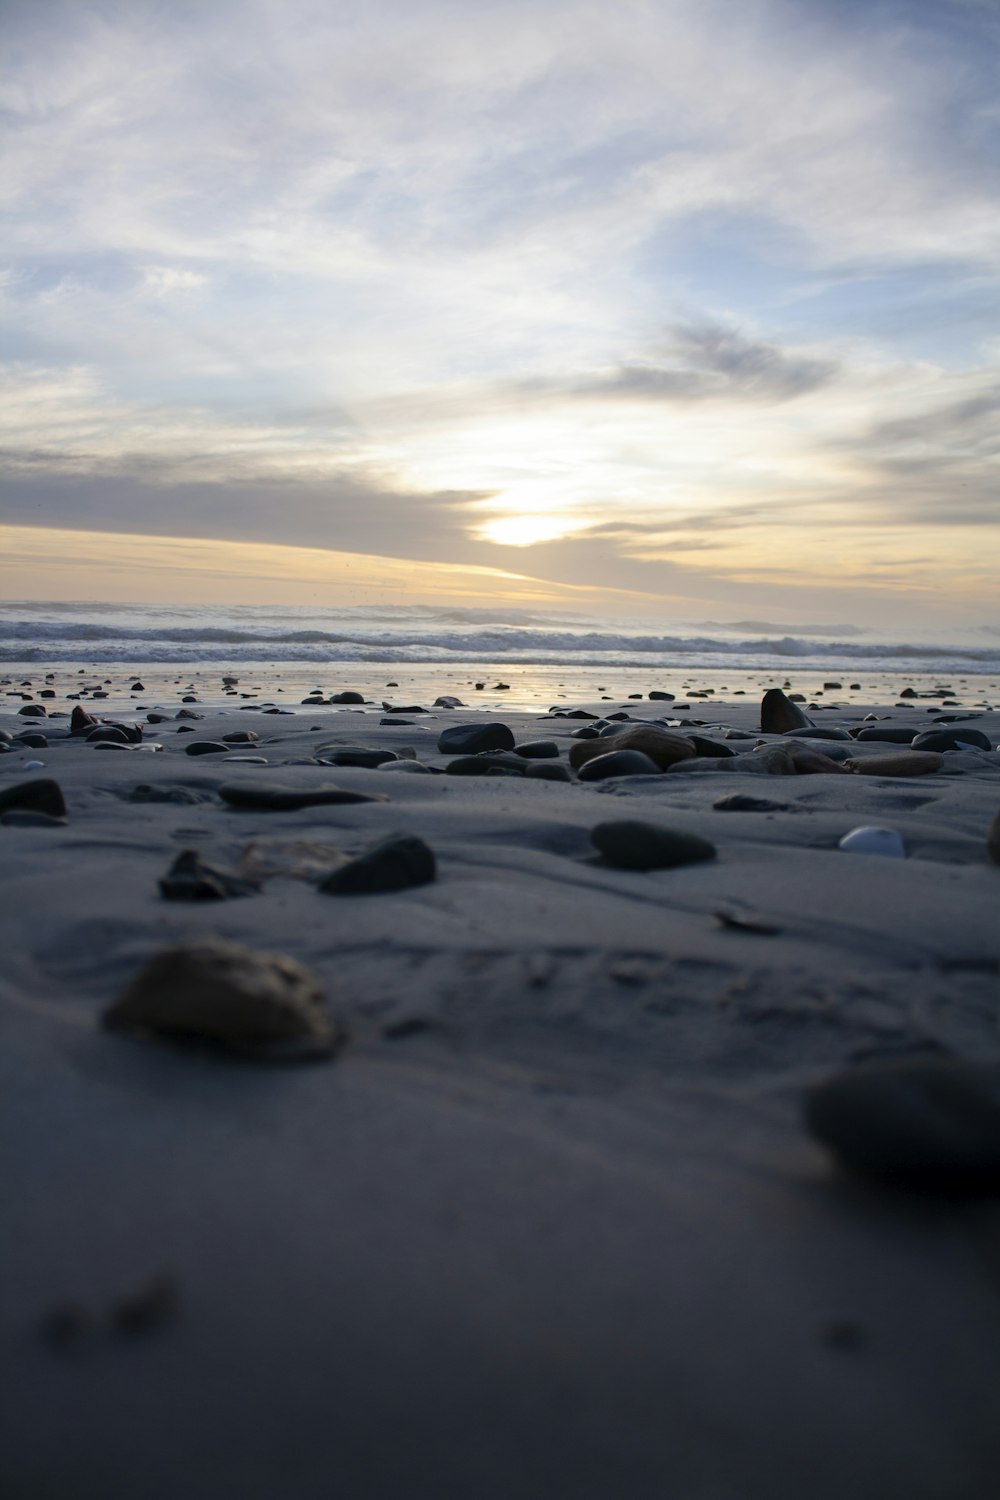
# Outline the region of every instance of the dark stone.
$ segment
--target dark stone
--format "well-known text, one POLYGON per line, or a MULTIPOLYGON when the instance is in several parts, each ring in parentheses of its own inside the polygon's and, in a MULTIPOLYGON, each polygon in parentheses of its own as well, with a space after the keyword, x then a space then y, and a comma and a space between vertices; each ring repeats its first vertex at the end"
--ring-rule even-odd
POLYGON ((53 699, 57 696, 55 691, 51 689, 45 689, 40 691, 39 698, 44 699, 53 699))
POLYGON ((812 727, 812 721, 781 689, 773 688, 764 693, 761 706, 761 731, 765 733, 782 734, 793 728, 812 727))
POLYGON ((423 714, 427 712, 425 708, 419 705, 399 706, 393 706, 387 703, 383 703, 382 706, 384 711, 389 714, 423 714))
POLYGON ((361 693, 352 690, 349 690, 330 695, 329 704, 362 704, 366 701, 361 693))
POLYGON ((407 773, 430 774, 436 774, 438 769, 430 767, 414 759, 404 758, 398 758, 391 760, 383 761, 378 768, 382 771, 391 771, 407 773))
POLYGON ((135 681, 131 686, 130 692, 141 692, 145 691, 144 684, 140 681, 135 681))
POLYGON ((226 744, 233 745, 252 744, 258 742, 259 737, 255 731, 243 730, 245 731, 232 731, 221 736, 221 741, 226 744))
POLYGON ((86 743, 97 743, 101 742, 123 744, 129 743, 129 739, 123 730, 116 726, 110 725, 100 725, 86 734, 86 743))
MULTIPOLYGON (((154 725, 169 721, 170 716, 159 712, 151 711, 146 714, 147 722, 154 725)), ((74 717, 77 711, 74 708, 74 717)))
POLYGON ((502 771, 517 775, 523 775, 527 768, 528 762, 512 752, 500 751, 486 751, 473 756, 463 756, 452 759, 444 768, 445 774, 461 776, 479 776, 489 774, 493 771, 502 771))
POLYGON ((29 732, 27 733, 18 735, 12 743, 31 749, 44 749, 48 748, 49 742, 46 735, 36 732, 29 732))
POLYGON ((740 792, 730 792, 716 799, 712 804, 714 809, 726 811, 758 812, 789 811, 789 804, 740 792))
POLYGON ((475 755, 483 751, 513 750, 515 743, 514 735, 508 726, 502 723, 457 725, 444 729, 438 738, 437 749, 440 754, 465 755, 475 755))
POLYGON ((195 741, 185 745, 185 753, 192 756, 196 756, 220 754, 228 754, 230 748, 228 744, 222 742, 204 741, 195 741))
POLYGON ((544 761, 532 761, 527 764, 524 774, 527 779, 537 779, 551 781, 570 782, 572 777, 568 767, 560 762, 544 761))
POLYGON ((240 878, 233 872, 211 865, 195 850, 188 849, 179 853, 165 876, 158 881, 161 895, 167 900, 188 901, 218 900, 256 894, 260 887, 254 882, 240 878))
POLYGON ((987 751, 992 751, 991 741, 983 732, 973 728, 939 729, 918 733, 911 742, 911 749, 943 752, 959 750, 965 745, 987 751))
POLYGON ((872 1061, 845 1070, 808 1090, 804 1104, 805 1123, 811 1134, 847 1168, 893 1185, 936 1192, 974 1194, 1000 1192, 1000 1067, 938 1056, 872 1061))
POLYGON ((556 705, 547 711, 553 716, 558 717, 577 719, 592 720, 600 717, 590 712, 582 709, 563 710, 556 705))
POLYGON ((693 745, 697 756, 708 758, 723 758, 732 757, 736 754, 728 744, 717 742, 707 737, 694 734, 686 736, 693 745))
POLYGON ((882 742, 909 746, 919 731, 912 727, 896 726, 885 724, 860 729, 853 737, 857 742, 882 742))
POLYGON ((820 727, 811 725, 809 726, 785 731, 786 737, 793 737, 832 741, 852 741, 854 737, 845 729, 839 727, 829 726, 820 727))
POLYGON ((372 846, 357 857, 337 867, 320 883, 319 888, 323 893, 343 895, 361 895, 393 892, 428 883, 436 878, 436 865, 433 851, 418 837, 408 835, 387 838, 372 846))
POLYGON ((655 690, 649 692, 648 696, 651 701, 675 701, 675 695, 668 692, 655 690))
POLYGON ((904 699, 916 699, 919 695, 912 687, 907 687, 900 692, 900 697, 904 699))
POLYGON ((554 759, 559 757, 560 749, 557 743, 553 741, 532 741, 514 745, 517 754, 526 759, 538 760, 543 759, 554 759))
POLYGON ((601 823, 592 830, 592 842, 607 862, 619 868, 641 871, 676 867, 715 858, 717 850, 712 843, 695 835, 636 820, 625 820, 601 823))
POLYGON ((327 746, 320 749, 317 754, 322 763, 337 765, 373 768, 398 759, 396 753, 390 750, 352 746, 327 746))
POLYGON ((439 707, 449 709, 453 709, 465 706, 460 699, 452 695, 442 695, 434 700, 433 707, 439 707))
POLYGON ((658 775, 662 774, 655 761, 641 751, 625 749, 600 755, 586 762, 578 771, 578 779, 582 782, 599 781, 611 778, 638 775, 658 775))
MULTIPOLYGON (((174 716, 178 720, 200 720, 204 719, 205 715, 190 709, 183 708, 174 716)), ((181 700, 184 701, 198 701, 196 700, 181 700)))
POLYGON ((35 717, 47 717, 47 710, 42 704, 30 703, 21 707, 18 711, 18 716, 35 717))
POLYGON ((0 814, 16 808, 44 812, 53 817, 63 817, 68 812, 60 785, 52 778, 38 778, 11 786, 7 785, 0 787, 0 814))
POLYGON ((329 785, 307 788, 249 781, 223 784, 218 789, 220 797, 229 805, 236 808, 265 811, 291 811, 313 806, 348 804, 389 800, 381 795, 347 790, 329 785))
POLYGON ((601 737, 603 731, 592 725, 585 725, 580 728, 572 732, 571 737, 576 740, 582 740, 595 739, 601 737))
POLYGON ((726 729, 724 738, 728 740, 750 741, 754 740, 758 737, 753 733, 733 728, 726 729))

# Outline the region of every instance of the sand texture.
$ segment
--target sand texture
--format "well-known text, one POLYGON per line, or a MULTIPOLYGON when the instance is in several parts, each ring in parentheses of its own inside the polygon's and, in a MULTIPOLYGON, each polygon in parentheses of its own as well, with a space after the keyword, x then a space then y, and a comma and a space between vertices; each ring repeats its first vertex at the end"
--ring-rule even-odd
MULTIPOLYGON (((431 774, 456 758, 437 749, 449 726, 504 722, 515 743, 556 742, 520 765, 564 767, 585 719, 452 708, 388 715, 377 705, 300 705, 282 716, 219 697, 178 721, 179 702, 145 696, 142 712, 88 702, 90 714, 145 727, 141 749, 69 737, 69 718, 26 719, 8 697, 0 729, 45 733, 49 745, 0 754, 0 1089, 4 1190, 0 1492, 14 1500, 331 1500, 875 1500, 974 1500, 995 1492, 1000 1472, 1000 1197, 904 1188, 841 1168, 802 1123, 805 1092, 849 1064, 916 1057, 1000 1065, 1000 870, 986 843, 1000 804, 1000 712, 968 718, 992 747, 927 752, 920 773, 857 773, 843 762, 908 753, 899 744, 772 733, 754 750, 761 701, 583 704, 718 741, 737 757, 684 756, 665 771, 586 782, 511 774, 510 749, 489 749, 493 774, 431 774), (320 983, 336 1048, 264 1058, 227 1048, 228 1009, 207 1043, 107 1027, 101 1019, 165 947, 213 938, 292 958, 320 983), (593 829, 639 822, 715 847, 674 865, 664 838, 615 863, 616 838, 593 829), (349 791, 356 798, 266 807, 221 788, 349 791), (905 858, 839 849, 844 835, 869 824, 897 832, 905 858), (67 814, 51 820, 11 792, 48 777, 62 790, 67 814), (204 899, 168 899, 159 886, 184 850, 193 852, 176 879, 222 885, 204 899), (382 765, 320 764, 348 747, 394 753, 382 765), (244 730, 259 737, 223 752, 185 753, 244 730), (716 807, 731 793, 772 807, 716 807)), ((812 715, 824 729, 871 722, 941 728, 923 702, 812 715)))

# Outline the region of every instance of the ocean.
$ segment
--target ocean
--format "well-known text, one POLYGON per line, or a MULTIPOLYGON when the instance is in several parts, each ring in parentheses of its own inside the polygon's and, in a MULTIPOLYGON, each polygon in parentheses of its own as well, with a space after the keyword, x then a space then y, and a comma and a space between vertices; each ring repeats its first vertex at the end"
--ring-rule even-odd
POLYGON ((422 606, 353 607, 157 605, 13 602, 0 605, 0 675, 11 681, 40 671, 115 679, 118 675, 185 678, 201 688, 227 674, 279 685, 282 692, 355 688, 370 694, 404 687, 415 695, 459 687, 489 694, 500 681, 507 704, 535 708, 549 697, 590 699, 695 687, 718 692, 745 692, 787 681, 811 696, 833 680, 841 683, 844 696, 884 701, 909 683, 922 690, 949 686, 963 702, 1000 698, 1000 638, 933 643, 881 638, 850 626, 799 627, 793 634, 759 621, 683 623, 658 632, 647 622, 617 621, 561 611, 422 606))

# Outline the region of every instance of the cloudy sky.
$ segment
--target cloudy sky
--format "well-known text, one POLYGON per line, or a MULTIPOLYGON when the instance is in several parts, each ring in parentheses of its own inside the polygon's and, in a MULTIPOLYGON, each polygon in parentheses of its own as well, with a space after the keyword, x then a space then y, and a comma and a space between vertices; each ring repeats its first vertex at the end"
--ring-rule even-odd
POLYGON ((5 0, 0 28, 3 164, 0 592, 9 597, 344 601, 454 598, 604 604, 619 615, 848 621, 962 631, 1000 624, 1000 89, 1000 0, 231 0, 5 0))

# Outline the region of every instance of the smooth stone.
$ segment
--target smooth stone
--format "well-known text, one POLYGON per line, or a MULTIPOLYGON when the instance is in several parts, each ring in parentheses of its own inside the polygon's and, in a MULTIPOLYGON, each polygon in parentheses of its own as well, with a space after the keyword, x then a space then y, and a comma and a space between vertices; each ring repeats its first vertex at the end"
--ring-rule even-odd
POLYGON ((911 749, 916 750, 946 752, 967 748, 991 751, 993 747, 989 737, 981 731, 971 728, 960 729, 938 729, 917 734, 911 742, 911 749))
POLYGON ((383 702, 382 707, 385 712, 389 714, 423 714, 429 711, 420 705, 397 706, 393 706, 386 702, 383 702))
POLYGON ((108 725, 100 725, 86 734, 86 743, 98 743, 102 742, 124 744, 130 743, 129 738, 125 731, 116 726, 108 725))
POLYGON ((808 1089, 803 1104, 807 1130, 848 1169, 892 1185, 940 1193, 982 1194, 1000 1192, 1000 1069, 995 1065, 968 1062, 950 1057, 915 1057, 857 1064, 808 1089))
POLYGON ((994 862, 1000 865, 1000 812, 999 810, 992 823, 987 836, 987 851, 994 862))
POLYGON ((437 746, 439 754, 464 755, 474 755, 483 751, 514 750, 515 738, 509 727, 501 722, 481 724, 455 725, 443 730, 438 739, 437 746))
POLYGON ((914 738, 920 732, 914 728, 907 726, 894 726, 882 724, 877 727, 862 728, 854 737, 857 742, 879 742, 910 746, 914 738))
MULTIPOLYGON (((801 740, 788 740, 787 747, 796 774, 843 774, 844 768, 834 754, 828 754, 801 740)), ((831 746, 831 751, 842 752, 842 759, 847 759, 850 753, 847 747, 831 746)))
POLYGON ((439 707, 449 709, 453 709, 465 706, 459 698, 452 695, 441 695, 434 700, 433 707, 439 707))
POLYGON ((717 851, 714 844, 696 835, 635 820, 603 822, 591 831, 592 842, 607 862, 619 868, 641 871, 676 867, 715 858, 717 851))
POLYGON ((247 781, 223 784, 218 789, 219 795, 229 805, 237 808, 266 811, 291 811, 321 805, 336 805, 389 800, 382 795, 342 789, 328 784, 319 787, 305 788, 269 783, 247 781))
POLYGON ((322 985, 316 976, 288 955, 254 950, 217 938, 207 938, 178 944, 153 956, 139 971, 116 1002, 103 1013, 103 1024, 111 1029, 209 1041, 261 1060, 299 1060, 330 1055, 343 1036, 324 1010, 322 985))
POLYGON ((205 741, 195 741, 188 743, 185 747, 185 753, 192 756, 197 756, 221 754, 229 754, 230 745, 221 742, 205 741))
POLYGON ((444 768, 445 774, 455 776, 478 776, 487 775, 494 771, 502 771, 516 775, 524 775, 528 763, 513 752, 501 751, 484 751, 477 755, 461 756, 451 760, 444 768))
POLYGON ((936 772, 944 768, 945 762, 943 754, 919 750, 904 750, 897 752, 848 759, 844 762, 846 769, 856 774, 891 776, 911 776, 936 772))
POLYGON ((603 731, 592 725, 585 725, 580 728, 571 732, 571 737, 575 740, 587 740, 601 738, 603 731))
POLYGON ((845 729, 832 726, 811 726, 790 729, 784 732, 786 737, 793 737, 835 741, 845 741, 852 742, 854 737, 845 729))
POLYGON ((397 758, 389 761, 383 761, 377 768, 382 771, 391 771, 407 773, 428 774, 434 774, 434 769, 414 759, 397 758))
POLYGON ((221 736, 221 742, 228 744, 252 744, 259 741, 259 737, 256 732, 248 730, 235 730, 221 736))
POLYGON ((572 777, 568 767, 562 762, 542 761, 530 761, 524 772, 525 778, 549 781, 570 782, 572 777))
POLYGON ((727 741, 734 740, 750 741, 756 739, 756 735, 749 732, 733 728, 726 729, 724 737, 727 741))
POLYGON ((22 769, 28 771, 38 770, 44 768, 45 764, 43 761, 32 759, 23 763, 22 769))
POLYGON ((660 768, 649 756, 638 750, 625 749, 600 754, 582 765, 578 772, 578 779, 583 782, 597 781, 618 777, 639 775, 662 774, 660 768))
POLYGON ((715 810, 746 812, 773 812, 790 810, 790 805, 770 799, 754 796, 744 793, 732 792, 715 799, 712 805, 715 810))
POLYGON ((327 746, 320 749, 316 754, 323 763, 334 765, 376 768, 384 763, 399 759, 395 752, 385 749, 368 748, 357 746, 327 746))
POLYGON ((12 743, 27 749, 48 749, 49 741, 46 735, 39 733, 29 733, 17 735, 12 743))
MULTIPOLYGON (((613 741, 617 753, 640 752, 651 760, 657 769, 665 770, 682 759, 694 758, 696 752, 690 738, 652 724, 629 724, 614 735, 613 741)), ((608 751, 602 735, 597 741, 577 741, 569 748, 569 762, 575 768, 579 768, 595 757, 603 757, 608 751)))
POLYGON ((28 782, 0 787, 0 814, 15 809, 22 809, 43 812, 53 817, 65 817, 67 809, 61 788, 55 780, 48 778, 37 778, 28 782))
POLYGON ((349 690, 330 695, 329 704, 363 704, 365 700, 362 694, 352 690, 349 690))
POLYGON ((83 735, 99 726, 100 720, 77 704, 72 711, 70 721, 70 735, 83 735))
POLYGON ((203 859, 197 850, 187 849, 179 853, 165 876, 161 877, 158 883, 161 896, 167 900, 190 901, 216 900, 239 897, 258 893, 260 887, 254 882, 241 878, 233 872, 212 865, 203 859))
POLYGON ((323 893, 343 895, 362 895, 394 892, 432 882, 436 875, 436 864, 433 852, 424 841, 413 835, 386 838, 374 845, 355 858, 335 868, 318 886, 323 893))
POLYGON ((33 703, 22 706, 18 711, 18 716, 33 717, 47 717, 47 710, 43 705, 33 703))
POLYGON ((848 852, 879 855, 895 858, 905 858, 905 847, 899 833, 892 829, 875 826, 861 826, 852 830, 838 841, 838 848, 848 852))
POLYGON ((665 691, 654 690, 649 692, 648 697, 651 701, 675 701, 675 695, 665 691))
POLYGON ((204 719, 205 715, 196 711, 186 708, 181 708, 175 716, 175 720, 200 720, 204 719))
POLYGON ((706 758, 721 759, 730 758, 736 754, 727 744, 717 742, 707 737, 699 735, 688 735, 686 737, 694 747, 697 756, 706 758))
POLYGON ((795 728, 812 727, 812 721, 781 689, 773 688, 764 693, 761 706, 761 732, 781 734, 795 728))
POLYGON ((554 705, 548 711, 551 716, 557 717, 588 720, 597 720, 599 716, 582 709, 576 709, 566 710, 554 705))
POLYGON ((779 775, 794 775, 796 768, 792 758, 791 747, 792 741, 781 745, 773 744, 756 747, 747 757, 741 757, 761 767, 766 774, 779 775))
POLYGON ((546 759, 557 759, 560 754, 560 747, 556 742, 549 740, 542 740, 519 743, 514 746, 515 752, 523 758, 535 760, 546 759))

